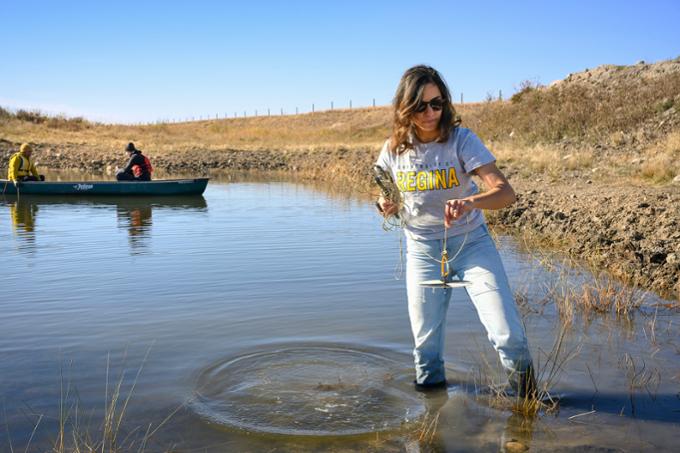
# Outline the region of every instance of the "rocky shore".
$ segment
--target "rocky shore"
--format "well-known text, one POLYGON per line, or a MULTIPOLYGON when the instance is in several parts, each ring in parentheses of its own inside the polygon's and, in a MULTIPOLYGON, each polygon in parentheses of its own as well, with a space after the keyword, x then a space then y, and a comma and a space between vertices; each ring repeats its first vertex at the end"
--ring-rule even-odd
MULTIPOLYGON (((546 181, 540 178, 528 179, 512 168, 504 168, 518 194, 518 201, 511 207, 494 213, 490 221, 516 232, 529 231, 550 240, 559 239, 573 258, 594 263, 626 281, 656 292, 665 297, 680 301, 680 186, 668 186, 664 188, 638 187, 623 182, 615 184, 594 183, 577 178, 566 178, 568 182, 546 181)), ((329 151, 287 150, 248 150, 224 149, 207 152, 197 149, 158 154, 148 151, 155 167, 171 174, 186 174, 205 175, 215 170, 232 171, 281 171, 302 179, 321 180, 333 185, 366 188, 370 185, 370 171, 377 149, 347 149, 340 147, 329 151)), ((111 150, 96 150, 77 144, 65 144, 61 146, 36 145, 36 157, 42 167, 112 174, 116 167, 125 164, 125 154, 111 150)), ((19 144, 0 140, 0 160, 5 163, 19 144)))

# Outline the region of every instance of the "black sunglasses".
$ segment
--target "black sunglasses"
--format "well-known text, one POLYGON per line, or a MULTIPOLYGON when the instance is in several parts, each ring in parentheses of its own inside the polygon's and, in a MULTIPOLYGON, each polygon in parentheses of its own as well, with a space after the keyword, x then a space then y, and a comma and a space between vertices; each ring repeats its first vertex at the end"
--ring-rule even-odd
POLYGON ((439 111, 443 109, 444 105, 444 100, 440 97, 436 97, 427 102, 422 101, 415 107, 415 112, 421 113, 426 111, 428 104, 433 111, 439 111))

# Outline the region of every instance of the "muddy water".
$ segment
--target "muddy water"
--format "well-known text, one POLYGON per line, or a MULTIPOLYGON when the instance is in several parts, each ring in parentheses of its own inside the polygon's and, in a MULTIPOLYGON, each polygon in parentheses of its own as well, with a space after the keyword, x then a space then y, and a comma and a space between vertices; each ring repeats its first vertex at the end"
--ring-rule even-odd
POLYGON ((412 391, 411 349, 398 232, 385 233, 371 203, 290 182, 225 181, 213 179, 203 197, 117 200, 28 198, 0 200, 0 248, 5 265, 0 281, 4 294, 0 302, 0 358, 1 450, 30 451, 45 451, 58 437, 60 420, 97 440, 101 437, 101 417, 119 382, 118 412, 132 389, 118 432, 118 444, 137 451, 150 424, 146 451, 366 451, 519 451, 524 448, 580 451, 585 447, 632 451, 674 449, 680 430, 680 315, 666 310, 662 301, 647 293, 644 307, 629 317, 575 315, 556 356, 550 352, 563 324, 551 298, 557 280, 579 287, 591 277, 561 264, 560 258, 526 254, 510 237, 497 238, 513 287, 517 289, 533 353, 546 381, 551 368, 550 392, 560 399, 559 410, 530 419, 516 415, 506 407, 495 407, 482 396, 489 385, 503 382, 494 355, 464 290, 455 290, 448 318, 446 354, 451 385, 447 393, 426 397, 412 391))

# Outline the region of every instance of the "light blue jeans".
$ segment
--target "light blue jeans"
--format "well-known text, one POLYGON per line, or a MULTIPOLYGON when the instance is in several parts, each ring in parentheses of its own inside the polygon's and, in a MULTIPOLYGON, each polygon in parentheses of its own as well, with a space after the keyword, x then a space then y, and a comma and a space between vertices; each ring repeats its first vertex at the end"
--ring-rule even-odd
MULTIPOLYGON (((461 279, 470 281, 472 285, 465 288, 488 335, 489 340, 499 355, 502 364, 508 373, 523 373, 531 363, 525 332, 499 254, 486 226, 482 225, 466 235, 458 235, 447 238, 447 254, 452 260, 449 264, 449 279, 454 275, 461 279), (463 248, 459 251, 464 240, 463 248)), ((432 240, 426 241, 407 239, 407 291, 409 316, 415 344, 414 353, 417 384, 437 384, 445 380, 443 352, 445 342, 446 316, 452 289, 430 288, 419 286, 420 281, 440 279, 441 275, 439 260, 442 256, 443 240, 432 240)))

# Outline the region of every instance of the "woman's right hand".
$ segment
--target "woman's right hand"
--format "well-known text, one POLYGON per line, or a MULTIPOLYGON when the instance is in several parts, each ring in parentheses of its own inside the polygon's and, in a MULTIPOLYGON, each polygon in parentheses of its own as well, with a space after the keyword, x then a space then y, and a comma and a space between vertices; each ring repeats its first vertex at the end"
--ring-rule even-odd
POLYGON ((382 195, 378 198, 377 205, 381 213, 385 217, 390 217, 398 212, 398 206, 387 199, 382 195))

